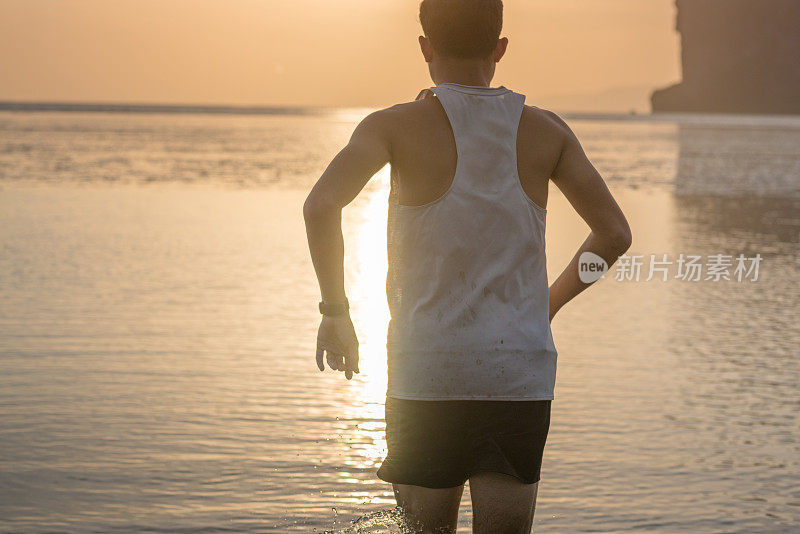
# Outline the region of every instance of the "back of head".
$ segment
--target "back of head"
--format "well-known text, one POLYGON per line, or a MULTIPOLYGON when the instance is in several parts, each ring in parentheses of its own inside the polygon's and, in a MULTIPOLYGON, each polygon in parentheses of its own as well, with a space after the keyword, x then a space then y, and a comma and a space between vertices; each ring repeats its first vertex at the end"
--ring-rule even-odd
POLYGON ((446 57, 469 59, 487 57, 494 51, 502 29, 503 7, 503 0, 423 0, 420 5, 420 21, 425 35, 430 41, 435 52, 446 57))

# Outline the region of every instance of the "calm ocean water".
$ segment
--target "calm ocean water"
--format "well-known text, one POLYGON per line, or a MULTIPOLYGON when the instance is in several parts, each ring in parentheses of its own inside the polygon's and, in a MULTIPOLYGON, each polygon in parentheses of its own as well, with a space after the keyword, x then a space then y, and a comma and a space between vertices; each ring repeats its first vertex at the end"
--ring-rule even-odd
MULTIPOLYGON (((357 110, 307 115, 214 115, 122 113, 0 113, 0 532, 346 532, 352 520, 363 518, 354 532, 389 532, 394 502, 390 486, 374 475, 385 452, 383 410, 386 381, 385 221, 388 177, 382 170, 345 212, 347 284, 361 345, 362 373, 348 383, 339 373, 317 371, 313 360, 319 295, 306 244, 301 209, 306 193, 363 113, 357 110)), ((535 523, 536 532, 791 533, 800 526, 800 262, 800 118, 675 116, 659 117, 576 117, 567 118, 628 215, 635 237, 629 254, 644 256, 640 280, 616 280, 618 268, 562 311, 553 323, 559 363, 550 435, 545 452, 535 523), (757 280, 682 280, 668 263, 668 280, 648 279, 651 256, 675 262, 680 255, 762 257, 757 280)), ((548 207, 548 260, 551 279, 558 275, 589 230, 554 188, 548 207)), ((462 500, 461 532, 470 532, 469 491, 462 500)))

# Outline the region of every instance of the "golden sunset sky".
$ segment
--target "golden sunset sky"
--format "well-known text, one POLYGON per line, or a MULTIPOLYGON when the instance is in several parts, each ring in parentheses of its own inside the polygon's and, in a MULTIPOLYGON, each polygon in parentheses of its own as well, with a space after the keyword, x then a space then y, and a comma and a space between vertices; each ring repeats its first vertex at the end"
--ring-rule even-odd
MULTIPOLYGON (((431 84, 415 38, 420 34, 417 0, 0 0, 0 100, 126 103, 358 106, 382 106, 415 98, 418 90, 431 84)), ((499 67, 495 82, 527 94, 530 104, 569 110, 647 110, 648 90, 680 80, 679 39, 674 30, 673 0, 505 0, 505 34, 510 40, 509 52, 499 67)))

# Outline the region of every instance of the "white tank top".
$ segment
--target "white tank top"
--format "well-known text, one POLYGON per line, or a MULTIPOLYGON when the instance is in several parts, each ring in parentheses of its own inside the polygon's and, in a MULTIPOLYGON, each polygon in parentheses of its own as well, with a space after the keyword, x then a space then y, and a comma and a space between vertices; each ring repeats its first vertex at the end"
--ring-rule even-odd
POLYGON ((386 287, 390 313, 387 341, 388 397, 424 400, 448 399, 553 400, 557 356, 549 324, 549 295, 545 255, 545 209, 534 203, 523 190, 517 171, 516 140, 525 96, 502 87, 492 88, 446 83, 431 88, 441 103, 451 124, 457 151, 457 164, 453 180, 447 191, 436 200, 420 206, 399 205, 391 194, 388 209, 388 270, 386 287))

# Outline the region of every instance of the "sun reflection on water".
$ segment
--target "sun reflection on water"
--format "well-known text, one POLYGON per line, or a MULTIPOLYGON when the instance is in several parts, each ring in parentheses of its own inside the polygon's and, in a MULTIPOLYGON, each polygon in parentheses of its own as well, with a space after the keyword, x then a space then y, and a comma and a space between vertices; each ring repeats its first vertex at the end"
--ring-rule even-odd
POLYGON ((386 447, 384 432, 384 405, 387 383, 386 336, 389 318, 389 313, 385 290, 387 265, 386 230, 387 207, 389 191, 389 166, 376 174, 368 186, 350 207, 351 214, 345 222, 345 236, 347 255, 345 262, 345 274, 353 321, 357 332, 360 344, 360 374, 355 377, 354 397, 343 412, 346 417, 359 421, 351 442, 352 448, 358 451, 358 457, 351 457, 349 463, 362 468, 375 468, 385 455, 386 447))

